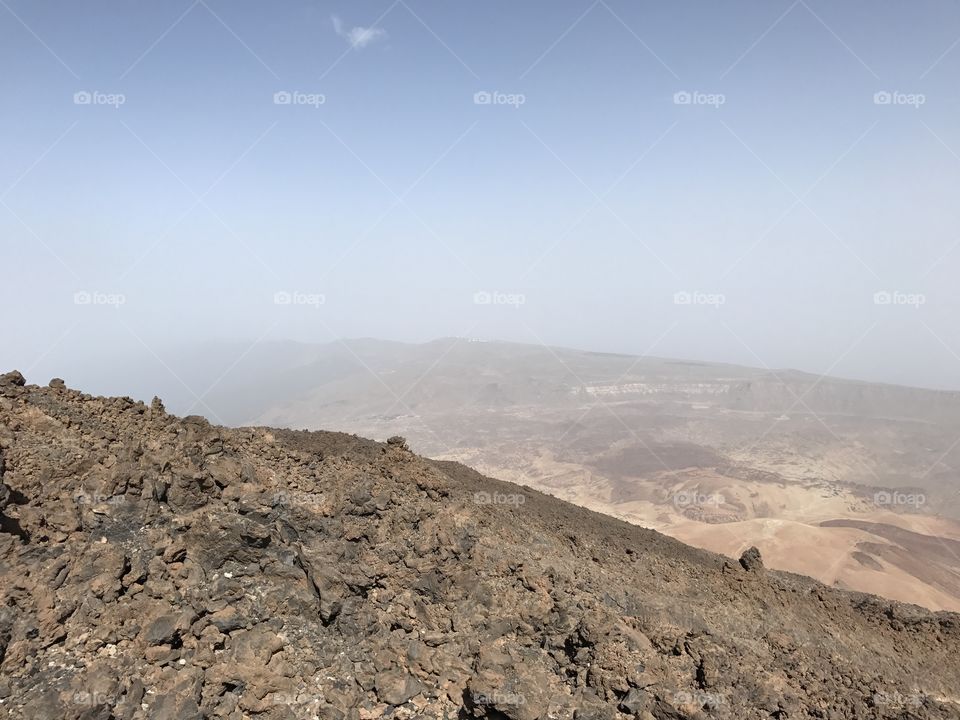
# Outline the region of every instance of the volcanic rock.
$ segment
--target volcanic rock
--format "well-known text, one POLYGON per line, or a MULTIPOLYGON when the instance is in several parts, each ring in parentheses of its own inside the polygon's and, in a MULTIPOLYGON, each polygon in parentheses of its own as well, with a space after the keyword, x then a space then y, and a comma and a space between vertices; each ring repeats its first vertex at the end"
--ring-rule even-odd
POLYGON ((25 386, 25 378, 19 371, 14 370, 4 374, 0 374, 0 385, 4 385, 25 386))
POLYGON ((759 549, 755 547, 751 547, 743 552, 739 559, 740 566, 749 571, 760 571, 764 569, 763 563, 759 549))
POLYGON ((67 720, 379 718, 488 718, 492 720, 778 718, 923 720, 960 717, 960 617, 832 588, 800 576, 763 569, 758 551, 749 550, 736 562, 516 485, 489 479, 457 463, 430 461, 398 448, 343 434, 213 426, 201 417, 175 418, 157 401, 149 406, 126 398, 91 397, 70 388, 26 386, 10 372, 0 379, 0 718, 67 720))

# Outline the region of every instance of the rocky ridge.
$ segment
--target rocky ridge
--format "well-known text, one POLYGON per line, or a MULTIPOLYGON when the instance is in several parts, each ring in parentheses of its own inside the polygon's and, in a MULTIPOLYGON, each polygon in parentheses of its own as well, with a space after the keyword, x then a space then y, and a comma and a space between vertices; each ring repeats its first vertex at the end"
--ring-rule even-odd
POLYGON ((157 399, 149 405, 126 398, 94 398, 54 381, 47 387, 28 385, 18 372, 0 377, 0 717, 57 720, 391 718, 592 719, 821 718, 826 720, 960 718, 960 616, 832 589, 802 577, 767 570, 753 548, 738 563, 522 487, 486 478, 460 465, 420 459, 397 437, 383 444, 335 433, 216 427, 199 417, 174 418, 157 399))

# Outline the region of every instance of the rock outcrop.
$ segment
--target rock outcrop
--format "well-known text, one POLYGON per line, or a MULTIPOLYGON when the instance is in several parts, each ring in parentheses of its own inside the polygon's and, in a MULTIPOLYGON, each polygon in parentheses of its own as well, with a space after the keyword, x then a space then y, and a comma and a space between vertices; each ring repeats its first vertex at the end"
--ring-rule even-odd
POLYGON ((745 551, 741 555, 739 562, 743 569, 754 572, 762 571, 764 567, 760 552, 758 548, 752 546, 745 551))
POLYGON ((0 717, 46 720, 134 720, 360 718, 616 719, 789 718, 960 718, 960 617, 825 587, 807 578, 763 570, 758 553, 746 552, 738 563, 515 485, 491 480, 455 463, 431 462, 410 453, 401 437, 382 444, 341 434, 211 426, 203 417, 171 417, 160 403, 88 396, 56 382, 49 387, 27 385, 18 372, 0 376, 0 717))

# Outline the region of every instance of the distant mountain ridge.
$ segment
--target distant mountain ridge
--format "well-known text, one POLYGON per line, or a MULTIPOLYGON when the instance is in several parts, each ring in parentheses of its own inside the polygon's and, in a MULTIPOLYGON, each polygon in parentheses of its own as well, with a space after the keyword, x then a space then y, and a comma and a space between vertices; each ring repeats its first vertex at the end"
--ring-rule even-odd
MULTIPOLYGON (((566 365, 586 382, 614 381, 632 366, 669 376, 669 368, 685 368, 697 373, 742 381, 730 402, 756 408, 789 407, 803 391, 817 384, 805 402, 815 409, 839 409, 860 399, 876 402, 880 414, 896 409, 901 400, 908 399, 907 406, 942 407, 945 412, 960 411, 960 392, 908 387, 817 375, 789 369, 773 370, 726 364, 494 341, 475 342, 468 338, 442 338, 421 344, 360 338, 316 344, 287 341, 215 343, 177 348, 163 358, 163 365, 146 355, 138 365, 99 374, 92 368, 81 373, 88 384, 143 398, 161 392, 172 409, 216 413, 227 424, 245 424, 275 407, 301 399, 305 391, 351 377, 415 366, 421 371, 455 351, 477 365, 536 360, 543 367, 566 365), (792 391, 772 392, 782 380, 792 391), (840 393, 849 399, 840 402, 829 396, 840 393), (204 396, 199 404, 194 394, 204 396)), ((573 373, 565 373, 572 387, 579 382, 573 373)))

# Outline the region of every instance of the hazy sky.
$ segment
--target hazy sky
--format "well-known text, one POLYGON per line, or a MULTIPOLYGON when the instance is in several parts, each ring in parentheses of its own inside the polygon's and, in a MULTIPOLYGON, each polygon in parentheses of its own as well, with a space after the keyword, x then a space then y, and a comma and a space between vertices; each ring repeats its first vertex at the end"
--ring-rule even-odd
POLYGON ((469 336, 800 369, 884 381, 960 389, 960 246, 960 5, 954 2, 641 2, 620 0, 527 2, 408 0, 368 2, 173 0, 159 2, 0 0, 0 238, 1 368, 18 367, 39 383, 92 356, 109 363, 145 347, 164 359, 176 345, 205 339, 318 341, 361 336, 417 341, 443 336, 469 336))

